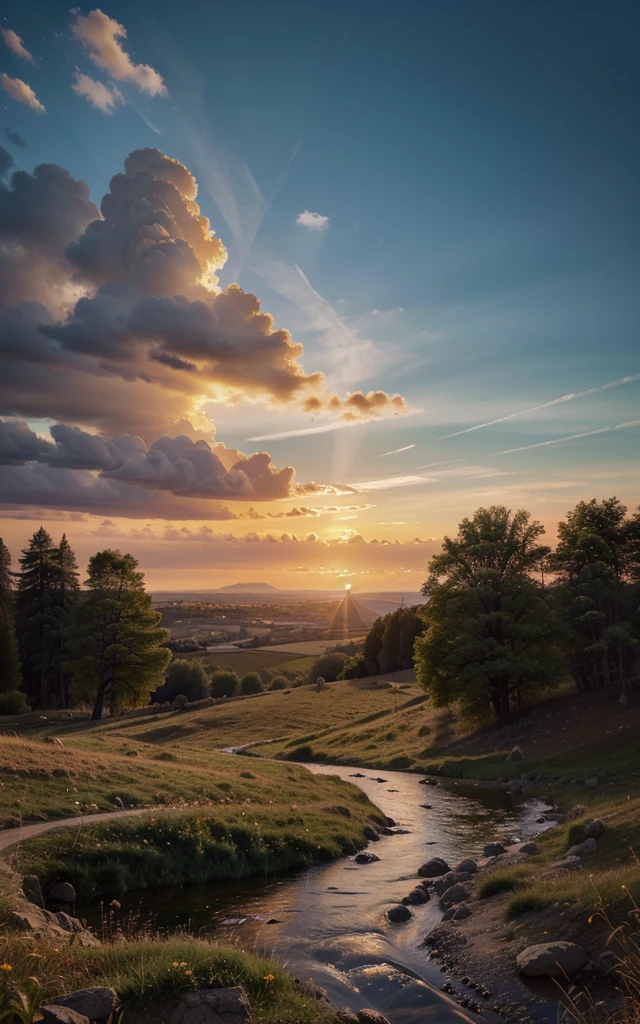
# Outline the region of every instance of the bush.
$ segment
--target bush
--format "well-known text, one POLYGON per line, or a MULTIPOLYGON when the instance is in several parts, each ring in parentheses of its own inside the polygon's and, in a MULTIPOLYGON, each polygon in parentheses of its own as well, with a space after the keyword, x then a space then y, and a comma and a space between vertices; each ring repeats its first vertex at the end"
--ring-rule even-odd
POLYGON ((289 687, 289 680, 282 676, 276 676, 270 683, 268 688, 271 691, 283 690, 289 687))
POLYGON ((340 678, 346 680, 364 678, 372 674, 369 663, 363 655, 359 655, 354 657, 349 658, 342 671, 340 678))
POLYGON ((477 892, 478 899, 488 898, 499 894, 503 892, 512 891, 522 885, 522 880, 512 873, 504 871, 496 871, 485 879, 480 885, 477 892))
POLYGON ((273 674, 270 670, 263 668, 257 670, 260 677, 265 687, 269 688, 268 685, 273 679, 273 674))
POLYGON ((194 701, 209 696, 210 690, 210 681, 202 662, 198 659, 174 659, 168 666, 165 683, 155 691, 151 700, 156 702, 174 701, 177 696, 184 695, 187 701, 194 701))
POLYGON ((332 682, 336 681, 343 671, 348 659, 346 655, 338 653, 332 654, 324 654, 318 658, 310 670, 308 678, 308 682, 313 683, 321 676, 326 682, 332 682))
POLYGON ((243 676, 240 685, 241 693, 245 695, 253 695, 264 691, 264 686, 259 674, 255 671, 250 671, 243 676))
POLYGON ((183 694, 178 694, 173 700, 171 706, 172 709, 182 711, 186 706, 189 701, 188 700, 187 696, 183 694))
POLYGON ((215 698, 226 697, 233 697, 238 691, 239 683, 239 679, 236 673, 232 670, 223 668, 214 672, 211 678, 211 696, 215 698))
POLYGON ((0 694, 0 716, 5 715, 15 715, 26 714, 31 710, 23 693, 17 690, 12 690, 0 694))

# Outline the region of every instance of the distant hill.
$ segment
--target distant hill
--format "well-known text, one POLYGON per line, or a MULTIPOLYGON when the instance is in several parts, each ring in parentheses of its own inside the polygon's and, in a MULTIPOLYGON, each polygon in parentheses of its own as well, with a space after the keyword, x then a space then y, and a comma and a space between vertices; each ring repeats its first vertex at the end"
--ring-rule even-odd
POLYGON ((277 592, 278 588, 263 582, 255 583, 240 583, 219 588, 220 593, 230 592, 239 593, 266 593, 277 592))

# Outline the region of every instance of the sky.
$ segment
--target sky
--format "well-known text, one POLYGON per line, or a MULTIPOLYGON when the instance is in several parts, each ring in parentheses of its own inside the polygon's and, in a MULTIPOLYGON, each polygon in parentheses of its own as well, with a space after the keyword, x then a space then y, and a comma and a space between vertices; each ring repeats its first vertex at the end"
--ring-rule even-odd
POLYGON ((288 588, 418 590, 441 539, 482 504, 528 508, 554 541, 557 524, 579 500, 617 495, 632 509, 640 503, 639 171, 637 43, 640 11, 636 3, 557 2, 329 0, 322 4, 116 2, 73 10, 56 0, 5 0, 0 26, 0 530, 15 557, 41 522, 56 539, 66 530, 82 565, 100 545, 132 551, 154 589, 204 589, 257 579, 288 588))

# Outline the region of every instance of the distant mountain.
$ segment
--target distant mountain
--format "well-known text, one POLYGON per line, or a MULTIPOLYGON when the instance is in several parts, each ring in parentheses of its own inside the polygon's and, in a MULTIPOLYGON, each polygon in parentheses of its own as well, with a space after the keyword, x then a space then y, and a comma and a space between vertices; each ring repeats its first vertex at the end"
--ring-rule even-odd
POLYGON ((278 588, 263 582, 255 583, 240 583, 219 588, 220 593, 226 592, 245 593, 266 593, 277 592, 278 588))

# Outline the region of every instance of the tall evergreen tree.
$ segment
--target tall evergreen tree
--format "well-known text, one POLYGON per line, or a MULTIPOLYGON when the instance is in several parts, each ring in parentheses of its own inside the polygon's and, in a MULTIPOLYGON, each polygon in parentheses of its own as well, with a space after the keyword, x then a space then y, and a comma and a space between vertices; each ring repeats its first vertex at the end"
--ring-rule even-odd
POLYGON ((95 555, 89 560, 87 586, 89 593, 74 606, 67 638, 67 667, 72 677, 72 691, 76 697, 93 701, 92 719, 101 719, 105 705, 113 715, 118 708, 139 706, 148 702, 150 695, 163 681, 166 669, 171 659, 171 652, 164 646, 170 633, 159 626, 161 615, 152 608, 151 598, 144 590, 144 575, 137 571, 138 562, 129 554, 122 555, 119 551, 105 550, 95 555))
POLYGON ((14 617, 14 598, 10 568, 11 562, 11 554, 0 537, 0 693, 17 690, 21 681, 21 675, 14 617))
POLYGON ((64 532, 60 542, 54 553, 55 581, 55 606, 54 613, 58 623, 55 639, 56 654, 54 659, 58 692, 57 696, 59 707, 67 707, 70 675, 65 668, 64 650, 66 633, 70 624, 71 612, 79 596, 78 569, 74 554, 64 532))
POLYGON ((16 600, 19 643, 25 686, 28 695, 42 707, 48 706, 52 695, 53 665, 58 624, 55 614, 55 591, 57 578, 55 548, 48 532, 42 527, 33 534, 28 547, 22 553, 18 578, 16 600))

